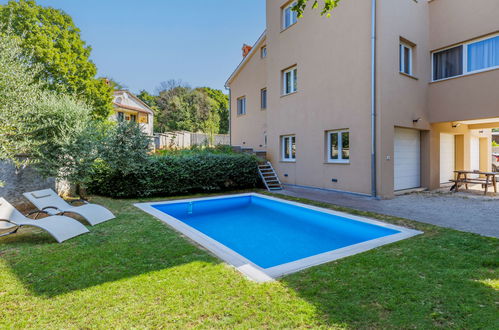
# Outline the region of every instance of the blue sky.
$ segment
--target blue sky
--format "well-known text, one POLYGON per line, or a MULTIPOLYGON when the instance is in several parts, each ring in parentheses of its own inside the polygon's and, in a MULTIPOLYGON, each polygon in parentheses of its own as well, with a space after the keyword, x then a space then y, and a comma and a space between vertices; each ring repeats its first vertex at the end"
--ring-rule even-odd
MULTIPOLYGON (((38 0, 38 4, 62 9, 73 17, 76 24, 82 31, 82 38, 93 47, 92 59, 98 67, 100 76, 109 76, 125 85, 134 92, 144 89, 154 93, 159 83, 171 79, 180 79, 194 87, 205 86, 222 89, 225 81, 240 61, 242 43, 254 43, 265 28, 265 0, 93 0, 38 0)), ((1 4, 8 2, 1 0, 1 4)))

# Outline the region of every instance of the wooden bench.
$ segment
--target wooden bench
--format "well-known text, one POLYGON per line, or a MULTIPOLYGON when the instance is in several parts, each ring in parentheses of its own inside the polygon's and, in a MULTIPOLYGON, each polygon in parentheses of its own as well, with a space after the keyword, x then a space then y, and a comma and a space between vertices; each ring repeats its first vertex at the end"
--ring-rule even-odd
POLYGON ((497 193, 497 181, 496 177, 499 173, 493 172, 468 171, 467 171, 454 171, 457 175, 456 180, 450 180, 456 184, 451 188, 456 192, 458 192, 460 185, 464 185, 468 191, 468 184, 480 184, 484 189, 484 195, 487 195, 489 186, 491 186, 494 188, 494 192, 497 193), (483 176, 486 178, 468 178, 468 174, 474 174, 483 176))

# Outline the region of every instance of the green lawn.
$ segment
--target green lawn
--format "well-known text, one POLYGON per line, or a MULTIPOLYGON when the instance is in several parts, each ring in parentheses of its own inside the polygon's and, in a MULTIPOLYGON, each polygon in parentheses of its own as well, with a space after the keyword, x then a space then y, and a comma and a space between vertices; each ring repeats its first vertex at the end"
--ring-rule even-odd
MULTIPOLYGON (((283 278, 273 283, 259 284, 249 281, 236 271, 182 237, 161 222, 135 208, 131 200, 113 200, 95 197, 93 201, 105 205, 118 215, 117 219, 92 228, 91 233, 59 245, 42 231, 23 229, 19 234, 0 239, 0 328, 126 328, 133 327, 280 328, 303 327, 360 328, 414 328, 425 329, 441 327, 491 329, 499 325, 499 245, 498 240, 385 216, 356 212, 386 221, 421 230, 426 234, 335 262, 312 268, 283 278)), ((329 205, 309 202, 320 207, 329 205)))

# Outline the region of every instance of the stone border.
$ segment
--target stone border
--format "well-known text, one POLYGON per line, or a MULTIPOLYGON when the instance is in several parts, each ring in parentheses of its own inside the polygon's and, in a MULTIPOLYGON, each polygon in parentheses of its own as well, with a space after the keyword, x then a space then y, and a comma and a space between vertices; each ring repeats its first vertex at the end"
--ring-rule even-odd
POLYGON ((161 220, 176 230, 204 247, 228 264, 233 266, 250 279, 257 282, 267 282, 275 279, 307 268, 336 260, 357 254, 388 244, 409 238, 423 233, 423 232, 402 227, 386 223, 376 220, 357 216, 346 213, 285 200, 255 193, 247 193, 245 194, 229 195, 213 197, 188 199, 161 202, 141 203, 133 204, 138 208, 149 214, 150 214, 161 220), (371 224, 399 231, 400 233, 391 235, 352 245, 342 248, 316 255, 266 269, 260 267, 234 251, 203 233, 175 218, 154 208, 153 205, 160 205, 182 203, 200 201, 242 197, 253 196, 301 207, 320 212, 353 220, 371 224))

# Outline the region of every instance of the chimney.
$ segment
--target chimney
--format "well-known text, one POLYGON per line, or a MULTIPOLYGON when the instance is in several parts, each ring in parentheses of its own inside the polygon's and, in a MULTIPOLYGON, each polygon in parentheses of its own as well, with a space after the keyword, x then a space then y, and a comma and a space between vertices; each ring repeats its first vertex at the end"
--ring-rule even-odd
POLYGON ((242 51, 243 58, 245 58, 249 53, 252 49, 252 46, 245 44, 243 44, 242 51))

